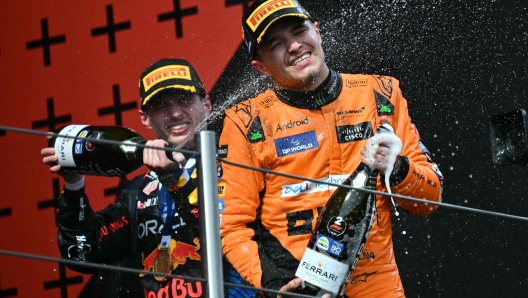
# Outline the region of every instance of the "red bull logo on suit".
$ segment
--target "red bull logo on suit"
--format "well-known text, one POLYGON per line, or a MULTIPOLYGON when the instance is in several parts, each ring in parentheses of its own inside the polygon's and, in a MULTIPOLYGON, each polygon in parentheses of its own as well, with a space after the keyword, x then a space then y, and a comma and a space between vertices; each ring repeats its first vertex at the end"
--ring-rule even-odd
MULTIPOLYGON (((199 238, 196 238, 192 241, 196 244, 194 245, 195 246, 171 239, 168 251, 171 257, 171 264, 172 262, 171 270, 167 273, 171 274, 170 273, 178 267, 176 266, 185 264, 188 258, 192 260, 201 260, 201 256, 198 252, 200 248, 199 238)), ((158 246, 152 253, 145 258, 144 253, 142 253, 142 262, 145 271, 152 271, 156 257, 160 250, 158 246)), ((140 274, 141 278, 146 274, 140 274)))

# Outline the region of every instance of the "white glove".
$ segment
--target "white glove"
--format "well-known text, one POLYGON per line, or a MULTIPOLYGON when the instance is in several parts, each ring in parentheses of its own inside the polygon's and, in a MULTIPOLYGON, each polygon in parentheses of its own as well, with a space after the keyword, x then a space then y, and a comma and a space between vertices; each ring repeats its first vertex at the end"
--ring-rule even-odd
POLYGON ((365 146, 364 150, 361 151, 362 158, 362 162, 368 166, 373 170, 376 169, 385 174, 385 185, 389 194, 390 192, 389 178, 393 170, 394 165, 398 156, 401 152, 402 148, 402 143, 398 136, 395 135, 388 119, 384 117, 380 119, 382 124, 377 130, 375 135, 371 138, 369 140, 365 146))

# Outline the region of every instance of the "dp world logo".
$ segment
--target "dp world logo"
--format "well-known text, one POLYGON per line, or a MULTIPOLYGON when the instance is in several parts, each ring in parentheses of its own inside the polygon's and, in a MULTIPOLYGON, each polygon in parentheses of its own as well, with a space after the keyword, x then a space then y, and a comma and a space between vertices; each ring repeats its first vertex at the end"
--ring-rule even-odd
POLYGON ((282 138, 276 139, 274 141, 276 149, 277 155, 280 157, 301 152, 317 148, 319 147, 315 132, 316 131, 310 131, 308 132, 299 134, 282 138))

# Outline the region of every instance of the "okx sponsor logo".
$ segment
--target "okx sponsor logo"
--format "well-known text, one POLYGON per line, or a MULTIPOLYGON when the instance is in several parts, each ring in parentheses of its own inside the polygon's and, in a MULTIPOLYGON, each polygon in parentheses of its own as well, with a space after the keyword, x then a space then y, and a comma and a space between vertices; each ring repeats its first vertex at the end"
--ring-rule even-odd
POLYGON ((319 147, 315 132, 316 131, 311 131, 299 134, 277 139, 274 140, 275 145, 277 154, 280 157, 301 152, 314 149, 319 147))
POLYGON ((367 139, 373 136, 373 132, 371 122, 364 122, 354 125, 336 126, 336 130, 339 143, 347 143, 367 139))

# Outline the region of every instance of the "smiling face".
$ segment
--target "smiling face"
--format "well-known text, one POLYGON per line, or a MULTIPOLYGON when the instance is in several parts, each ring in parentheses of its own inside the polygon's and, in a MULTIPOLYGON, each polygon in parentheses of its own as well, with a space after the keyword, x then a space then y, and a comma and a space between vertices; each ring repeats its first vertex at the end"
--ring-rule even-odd
POLYGON ((197 130, 205 129, 205 125, 204 121, 211 112, 212 106, 208 95, 202 98, 197 94, 193 94, 185 92, 170 92, 173 90, 168 90, 160 94, 150 100, 145 110, 140 110, 140 117, 143 124, 148 128, 152 129, 158 138, 165 140, 169 143, 180 148, 190 148, 194 147, 194 135, 197 130))
POLYGON ((328 75, 329 71, 325 61, 324 52, 321 45, 321 38, 318 23, 312 23, 311 21, 293 17, 286 17, 275 22, 268 30, 258 47, 258 51, 255 58, 251 63, 253 67, 264 75, 272 77, 276 86, 280 88, 297 91, 302 91, 313 90, 323 82, 328 75))

